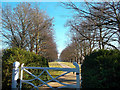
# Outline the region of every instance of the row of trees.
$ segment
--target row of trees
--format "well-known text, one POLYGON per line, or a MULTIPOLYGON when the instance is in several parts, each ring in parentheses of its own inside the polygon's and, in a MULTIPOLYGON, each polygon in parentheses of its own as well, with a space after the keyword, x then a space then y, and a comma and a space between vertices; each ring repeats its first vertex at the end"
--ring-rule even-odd
POLYGON ((68 9, 72 9, 75 13, 72 19, 67 22, 66 26, 70 27, 71 41, 73 42, 65 48, 61 54, 61 59, 65 60, 69 60, 73 59, 73 56, 75 61, 76 59, 76 61, 84 59, 85 56, 91 53, 95 49, 109 49, 111 48, 119 50, 120 40, 120 2, 116 2, 112 1, 114 2, 85 2, 77 4, 72 2, 64 3, 62 3, 63 6, 68 9), (68 52, 71 54, 66 55, 66 51, 68 54, 68 52), (66 57, 69 57, 69 59, 68 58, 66 57), (84 6, 81 6, 82 5, 84 6))
POLYGON ((2 35, 5 37, 4 42, 8 44, 11 47, 19 47, 19 48, 28 50, 37 54, 39 54, 49 59, 57 59, 57 52, 56 45, 54 41, 53 32, 53 26, 52 21, 53 23, 53 18, 51 18, 47 15, 46 15, 45 11, 44 11, 40 9, 36 3, 34 7, 32 4, 28 3, 20 3, 14 8, 10 7, 12 6, 6 5, 2 10, 2 20, 3 26, 2 35))

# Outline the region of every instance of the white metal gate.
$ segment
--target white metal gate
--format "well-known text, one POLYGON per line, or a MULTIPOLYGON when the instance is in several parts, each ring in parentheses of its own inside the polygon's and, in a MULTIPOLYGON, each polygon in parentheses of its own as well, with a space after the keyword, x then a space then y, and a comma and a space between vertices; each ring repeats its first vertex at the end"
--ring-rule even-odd
MULTIPOLYGON (((26 83, 31 85, 35 88, 40 89, 38 88, 44 85, 48 85, 47 86, 53 89, 56 89, 54 88, 48 84, 46 84, 52 81, 56 81, 56 82, 61 84, 65 86, 57 87, 60 88, 74 88, 79 89, 80 87, 80 74, 79 76, 80 72, 79 65, 75 62, 72 64, 77 68, 56 68, 50 67, 52 68, 48 67, 24 67, 24 64, 21 65, 21 69, 20 82, 20 88, 19 86, 20 90, 22 87, 22 83, 26 83), (76 85, 70 84, 66 84, 59 81, 56 79, 67 74, 71 72, 76 72, 76 85), (48 71, 49 70, 53 70, 64 71, 66 72, 54 78, 52 77, 48 71), (39 78, 44 72, 48 72, 47 73, 51 78, 51 80, 46 81, 46 82, 42 80, 39 78), (39 69, 44 70, 37 76, 36 76, 26 69, 39 69), (23 80, 23 71, 27 72, 29 74, 35 78, 33 79, 27 80, 23 80), (43 83, 41 84, 37 86, 36 87, 33 83, 29 82, 34 80, 37 79, 41 82, 43 83)), ((17 85, 17 81, 19 77, 19 67, 20 63, 16 61, 17 62, 14 62, 13 66, 14 66, 13 70, 12 79, 12 88, 18 88, 17 85)))

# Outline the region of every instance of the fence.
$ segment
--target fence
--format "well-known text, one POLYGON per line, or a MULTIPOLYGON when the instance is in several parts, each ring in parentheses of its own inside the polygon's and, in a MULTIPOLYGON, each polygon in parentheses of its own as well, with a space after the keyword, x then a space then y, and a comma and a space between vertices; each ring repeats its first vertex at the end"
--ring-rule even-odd
POLYGON ((24 67, 24 64, 21 65, 21 69, 20 78, 19 80, 19 71, 20 71, 19 69, 20 63, 16 61, 16 62, 13 63, 13 68, 14 66, 12 76, 12 89, 16 88, 20 88, 21 90, 22 86, 22 83, 26 83, 32 85, 34 88, 39 89, 39 87, 44 86, 42 85, 47 85, 49 87, 53 89, 56 89, 54 88, 48 84, 49 82, 54 81, 55 81, 65 86, 57 87, 59 88, 73 88, 80 89, 80 72, 79 65, 75 62, 72 64, 77 68, 60 68, 46 67, 24 67), (70 84, 66 84, 59 81, 56 79, 67 74, 71 72, 76 72, 76 85, 70 84), (64 71, 66 72, 54 78, 52 77, 48 71, 49 70, 53 70, 64 71), (51 80, 49 80, 46 82, 44 81, 39 78, 44 72, 48 72, 47 73, 51 78, 51 80), (39 69, 44 70, 37 76, 36 76, 26 69, 39 69), (33 79, 27 80, 23 80, 23 71, 27 72, 29 74, 35 78, 33 79), (29 82, 34 80, 37 79, 41 82, 43 83, 41 84, 37 86, 36 87, 33 83, 29 82), (20 83, 20 86, 18 86, 18 83, 20 83))

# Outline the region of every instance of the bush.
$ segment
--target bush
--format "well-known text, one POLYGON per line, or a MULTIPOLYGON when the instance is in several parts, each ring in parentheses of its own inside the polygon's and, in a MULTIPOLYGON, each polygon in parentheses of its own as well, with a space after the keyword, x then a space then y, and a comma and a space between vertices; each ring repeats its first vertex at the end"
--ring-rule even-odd
MULTIPOLYGON (((9 88, 11 88, 12 77, 12 73, 13 63, 16 61, 20 62, 20 64, 24 63, 24 66, 31 67, 29 66, 33 67, 31 66, 38 67, 48 67, 48 63, 46 59, 45 58, 35 54, 36 53, 31 52, 18 48, 10 48, 12 49, 7 49, 3 51, 2 64, 2 88, 6 89, 7 90, 9 88)), ((27 75, 25 71, 24 71, 24 77, 22 77, 26 80, 30 80, 28 79, 34 78, 27 73, 27 75)), ((39 75, 41 71, 42 70, 36 70, 30 69, 29 71, 36 75, 39 75)), ((47 80, 47 74, 45 73, 43 74, 42 75, 41 79, 47 80)), ((31 88, 31 86, 29 86, 26 84, 22 85, 26 88, 27 86, 27 88, 31 88)), ((39 83, 34 83, 39 81, 33 81, 33 83, 37 84, 39 83)))
POLYGON ((100 51, 95 51, 91 54, 85 57, 85 59, 82 66, 82 87, 85 88, 119 88, 120 82, 120 51, 114 50, 98 50, 100 51))

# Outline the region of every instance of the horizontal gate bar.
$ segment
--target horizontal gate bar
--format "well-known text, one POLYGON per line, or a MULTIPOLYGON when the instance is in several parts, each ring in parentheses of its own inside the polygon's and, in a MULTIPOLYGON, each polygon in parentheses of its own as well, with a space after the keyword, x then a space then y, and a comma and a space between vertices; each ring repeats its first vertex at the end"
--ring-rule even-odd
POLYGON ((68 86, 64 86, 58 87, 58 89, 61 88, 76 88, 76 85, 66 85, 68 86))
POLYGON ((64 71, 76 72, 76 68, 60 68, 48 67, 22 67, 22 69, 38 69, 51 70, 64 71))

